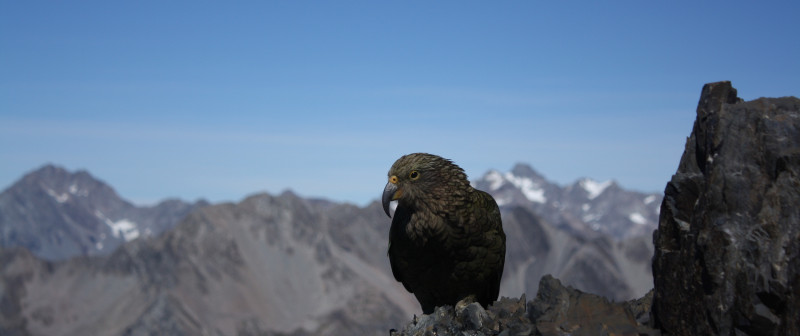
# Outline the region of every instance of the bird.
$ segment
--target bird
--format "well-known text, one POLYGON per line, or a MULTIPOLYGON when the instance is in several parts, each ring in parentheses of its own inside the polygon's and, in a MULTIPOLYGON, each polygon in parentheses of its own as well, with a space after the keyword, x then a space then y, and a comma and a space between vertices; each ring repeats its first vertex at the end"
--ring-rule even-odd
POLYGON ((497 299, 505 261, 505 235, 498 205, 490 194, 472 187, 463 169, 448 159, 428 153, 411 153, 403 156, 396 160, 388 172, 388 180, 382 195, 382 204, 385 212, 391 219, 390 202, 398 201, 389 232, 388 255, 393 275, 418 300, 424 314, 430 314, 439 306, 456 304, 463 300, 480 303, 485 309, 497 299))

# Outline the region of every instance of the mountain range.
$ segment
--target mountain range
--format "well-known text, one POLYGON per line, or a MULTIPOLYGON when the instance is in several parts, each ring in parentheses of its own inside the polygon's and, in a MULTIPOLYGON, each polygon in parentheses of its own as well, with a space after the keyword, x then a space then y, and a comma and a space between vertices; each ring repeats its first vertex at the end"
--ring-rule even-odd
MULTIPOLYGON (((0 195, 0 334, 68 335, 85 334, 103 335, 174 334, 247 334, 340 335, 385 333, 421 311, 413 297, 392 277, 385 252, 390 221, 376 201, 363 207, 317 199, 302 198, 288 191, 280 195, 256 194, 236 203, 211 204, 170 200, 153 207, 137 207, 119 198, 113 189, 85 172, 71 173, 52 165, 31 172, 0 195)), ((540 277, 550 273, 573 287, 617 300, 639 297, 653 287, 650 262, 653 250, 651 236, 661 195, 626 191, 613 182, 596 182, 585 178, 563 188, 548 181, 529 166, 519 164, 507 173, 492 171, 472 183, 492 194, 500 205, 507 238, 506 266, 500 291, 503 296, 535 295, 540 277)))
POLYGON ((473 183, 479 189, 487 191, 494 196, 499 205, 507 207, 517 205, 529 209, 543 218, 552 226, 586 238, 591 238, 606 235, 618 241, 649 234, 657 227, 661 201, 663 197, 660 193, 644 193, 622 189, 614 180, 600 182, 587 178, 582 178, 569 185, 562 187, 550 181, 526 164, 516 164, 511 171, 504 173, 494 170, 490 171, 473 183))
POLYGON ((174 199, 163 201, 154 206, 138 207, 118 196, 112 188, 103 182, 94 178, 86 171, 71 173, 62 168, 52 165, 47 165, 28 174, 0 194, 0 246, 7 247, 19 246, 27 248, 35 255, 48 260, 59 260, 80 255, 104 255, 110 253, 122 244, 140 237, 153 237, 172 227, 194 209, 208 205, 205 200, 189 203, 174 199))

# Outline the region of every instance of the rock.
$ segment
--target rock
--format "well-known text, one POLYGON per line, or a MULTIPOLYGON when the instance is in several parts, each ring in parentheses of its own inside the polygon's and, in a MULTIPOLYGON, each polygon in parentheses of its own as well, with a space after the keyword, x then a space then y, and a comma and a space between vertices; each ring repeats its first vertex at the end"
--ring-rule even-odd
POLYGON ((632 312, 634 317, 639 325, 651 326, 651 319, 650 314, 651 310, 654 291, 650 290, 646 295, 641 298, 632 300, 625 302, 625 306, 632 312))
POLYGON ((637 322, 632 307, 639 307, 639 315, 648 313, 649 305, 640 303, 643 299, 619 303, 611 302, 602 297, 562 285, 560 281, 547 274, 541 279, 537 297, 527 303, 525 295, 518 299, 502 298, 485 310, 477 303, 458 302, 455 307, 449 306, 437 307, 433 314, 416 318, 401 331, 389 332, 394 336, 461 335, 626 335, 660 335, 657 331, 637 322))
POLYGON ((650 335, 658 333, 645 326, 638 324, 633 313, 630 308, 635 303, 614 303, 603 297, 585 293, 570 287, 564 287, 559 280, 548 275, 541 279, 539 291, 535 300, 529 303, 530 317, 535 322, 537 331, 543 335, 650 335))
POLYGON ((800 99, 792 97, 776 98, 762 98, 746 102, 740 100, 730 82, 705 84, 697 110, 697 119, 676 173, 666 187, 658 231, 654 234, 655 254, 653 259, 654 289, 652 320, 665 334, 694 335, 800 335, 800 179, 800 99))

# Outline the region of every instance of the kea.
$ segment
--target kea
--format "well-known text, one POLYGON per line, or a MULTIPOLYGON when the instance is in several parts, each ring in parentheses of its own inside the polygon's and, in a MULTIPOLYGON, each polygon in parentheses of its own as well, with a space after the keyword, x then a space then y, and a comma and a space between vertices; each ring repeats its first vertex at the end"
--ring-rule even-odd
POLYGON ((450 160, 432 154, 415 153, 403 156, 394 163, 388 173, 388 182, 383 190, 382 201, 385 213, 390 216, 390 201, 398 201, 390 229, 388 255, 394 277, 410 292, 414 294, 420 304, 424 314, 431 314, 437 306, 454 305, 464 299, 479 303, 486 308, 497 299, 504 266, 505 252, 505 235, 498 206, 492 196, 471 186, 464 171, 450 160))

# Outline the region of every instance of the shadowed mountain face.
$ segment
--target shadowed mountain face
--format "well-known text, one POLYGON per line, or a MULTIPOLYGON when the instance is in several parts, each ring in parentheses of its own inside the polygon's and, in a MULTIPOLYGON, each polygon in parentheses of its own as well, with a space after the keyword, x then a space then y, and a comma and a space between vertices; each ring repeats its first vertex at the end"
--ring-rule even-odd
POLYGON ((138 207, 120 198, 112 188, 83 171, 71 173, 60 167, 48 165, 26 175, 22 179, 0 194, 0 246, 7 247, 19 246, 27 248, 35 255, 48 260, 61 260, 76 256, 109 254, 123 243, 141 237, 153 237, 170 228, 194 209, 208 204, 203 201, 190 204, 177 200, 168 200, 151 207, 138 207))
POLYGON ((640 236, 620 241, 601 235, 591 238, 584 238, 550 226, 528 209, 520 206, 501 208, 507 239, 506 267, 501 288, 501 296, 519 297, 520 292, 535 296, 538 286, 538 280, 547 273, 563 280, 566 284, 584 291, 601 295, 619 301, 640 297, 652 288, 652 279, 650 265, 653 247, 650 237, 640 236))

